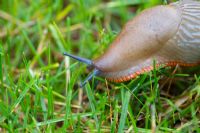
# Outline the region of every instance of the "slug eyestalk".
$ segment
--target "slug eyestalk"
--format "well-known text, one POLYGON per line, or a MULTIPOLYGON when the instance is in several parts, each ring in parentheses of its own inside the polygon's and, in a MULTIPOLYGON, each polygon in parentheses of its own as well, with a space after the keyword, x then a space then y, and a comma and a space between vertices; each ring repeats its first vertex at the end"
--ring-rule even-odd
MULTIPOLYGON (((88 65, 89 66, 93 66, 93 61, 88 59, 73 55, 66 52, 64 52, 63 55, 70 57, 76 60, 84 63, 88 65)), ((96 68, 94 68, 93 72, 81 83, 80 87, 83 88, 87 82, 89 82, 93 77, 98 75, 98 73, 99 75, 101 71, 96 68)))

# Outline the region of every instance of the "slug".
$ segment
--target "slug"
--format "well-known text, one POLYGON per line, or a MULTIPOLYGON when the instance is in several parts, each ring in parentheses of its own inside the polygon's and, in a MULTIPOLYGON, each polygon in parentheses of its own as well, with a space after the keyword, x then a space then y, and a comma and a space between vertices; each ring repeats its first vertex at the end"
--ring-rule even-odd
POLYGON ((178 2, 172 3, 168 5, 162 5, 147 9, 142 12, 131 20, 126 23, 122 30, 113 42, 105 53, 98 58, 94 60, 90 60, 66 53, 63 54, 85 63, 93 67, 94 69, 93 73, 88 76, 82 85, 84 85, 95 75, 104 77, 110 81, 117 82, 122 82, 130 80, 143 73, 151 71, 153 68, 153 60, 156 60, 156 66, 174 66, 178 64, 181 66, 192 66, 200 64, 200 2, 192 0, 183 0, 178 2))

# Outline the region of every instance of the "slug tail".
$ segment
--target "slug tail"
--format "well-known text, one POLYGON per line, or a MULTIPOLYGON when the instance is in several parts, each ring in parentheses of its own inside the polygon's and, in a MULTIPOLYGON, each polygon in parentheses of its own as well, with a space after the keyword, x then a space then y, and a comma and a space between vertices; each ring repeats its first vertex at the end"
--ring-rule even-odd
POLYGON ((88 65, 93 65, 93 61, 88 59, 77 56, 64 52, 63 55, 67 56, 79 61, 84 63, 88 65))

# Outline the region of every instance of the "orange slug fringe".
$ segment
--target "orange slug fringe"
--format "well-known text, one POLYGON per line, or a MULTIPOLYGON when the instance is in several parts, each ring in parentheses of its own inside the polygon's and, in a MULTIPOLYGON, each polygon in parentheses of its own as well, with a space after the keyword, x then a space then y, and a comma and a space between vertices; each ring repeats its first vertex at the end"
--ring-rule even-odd
MULTIPOLYGON (((141 69, 142 70, 137 71, 134 73, 123 77, 115 78, 107 78, 108 81, 113 82, 119 83, 121 82, 125 82, 135 78, 138 76, 147 72, 151 72, 149 71, 153 70, 153 66, 148 66, 141 69)), ((173 67, 172 66, 180 65, 181 66, 190 67, 195 66, 200 64, 200 62, 198 63, 186 63, 178 61, 169 61, 171 62, 164 63, 156 64, 156 68, 160 67, 161 66, 165 67, 169 66, 173 67)))

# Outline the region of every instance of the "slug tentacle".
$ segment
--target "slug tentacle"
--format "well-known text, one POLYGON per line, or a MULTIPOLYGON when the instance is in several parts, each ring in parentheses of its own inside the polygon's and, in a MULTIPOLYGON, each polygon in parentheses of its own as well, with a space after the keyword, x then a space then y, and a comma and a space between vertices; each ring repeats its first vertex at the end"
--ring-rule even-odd
MULTIPOLYGON (((88 59, 77 56, 64 52, 63 54, 66 56, 68 56, 74 59, 84 63, 90 66, 93 66, 93 61, 88 59)), ((96 68, 95 67, 93 71, 81 84, 81 89, 84 85, 85 87, 85 84, 89 81, 95 76, 99 75, 101 72, 101 71, 96 68)))
POLYGON ((89 81, 95 76, 99 75, 101 72, 100 70, 96 69, 94 69, 92 73, 81 83, 81 87, 84 87, 87 82, 89 81))
POLYGON ((63 54, 66 56, 68 56, 74 59, 84 63, 88 65, 93 65, 93 61, 88 59, 77 56, 64 52, 63 54))

